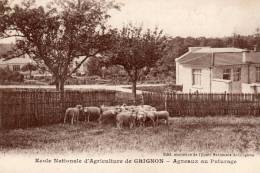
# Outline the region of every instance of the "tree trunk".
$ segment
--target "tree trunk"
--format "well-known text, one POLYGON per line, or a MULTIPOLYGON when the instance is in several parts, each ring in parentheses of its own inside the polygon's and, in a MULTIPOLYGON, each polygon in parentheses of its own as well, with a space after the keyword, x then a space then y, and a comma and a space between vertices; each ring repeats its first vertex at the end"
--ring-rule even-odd
POLYGON ((138 81, 134 80, 132 82, 132 92, 134 99, 134 104, 136 104, 137 95, 136 94, 136 88, 137 82, 138 81))
POLYGON ((29 74, 30 79, 32 79, 32 71, 30 69, 29 74))
POLYGON ((55 86, 56 84, 56 90, 59 91, 64 91, 64 85, 65 81, 62 79, 57 79, 56 82, 55 86))

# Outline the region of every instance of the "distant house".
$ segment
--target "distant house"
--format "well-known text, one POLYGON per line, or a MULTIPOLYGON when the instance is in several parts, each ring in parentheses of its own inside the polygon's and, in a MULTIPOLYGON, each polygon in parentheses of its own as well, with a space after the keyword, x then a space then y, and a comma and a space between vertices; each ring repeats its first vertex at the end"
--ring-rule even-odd
POLYGON ((233 48, 221 48, 199 47, 190 47, 188 52, 176 59, 176 84, 183 85, 183 92, 191 92, 214 93, 260 93, 260 52, 252 51, 248 51, 243 49, 233 48))
POLYGON ((29 58, 29 57, 25 55, 20 57, 7 60, 6 61, 3 57, 2 59, 1 56, 5 54, 9 51, 11 50, 12 46, 11 44, 0 44, 0 64, 0 68, 8 68, 13 71, 21 71, 22 67, 29 63, 33 63, 33 60, 29 58))
MULTIPOLYGON (((2 59, 2 55, 6 54, 7 52, 11 50, 12 46, 12 44, 0 44, 0 68, 8 68, 13 71, 16 71, 21 72, 23 66, 24 66, 29 63, 35 63, 35 61, 30 58, 29 57, 28 55, 24 55, 19 57, 7 60, 6 61, 3 57, 2 59)), ((74 61, 71 66, 71 68, 75 68, 85 57, 83 56, 74 60, 74 61)), ((85 68, 84 66, 86 62, 81 65, 77 71, 77 73, 80 73, 81 75, 85 74, 86 69, 85 68)), ((37 72, 32 76, 43 76, 50 75, 49 73, 45 72, 47 74, 38 74, 37 72)))
POLYGON ((14 58, 9 60, 0 59, 0 68, 7 68, 7 66, 10 70, 15 71, 21 71, 22 67, 29 63, 32 63, 33 62, 30 58, 25 56, 25 57, 14 58))

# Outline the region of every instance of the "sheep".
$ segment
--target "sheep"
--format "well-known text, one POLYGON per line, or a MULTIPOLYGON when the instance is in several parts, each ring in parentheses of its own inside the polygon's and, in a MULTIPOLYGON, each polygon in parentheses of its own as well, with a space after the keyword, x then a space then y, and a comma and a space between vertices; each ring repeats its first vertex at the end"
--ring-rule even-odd
POLYGON ((114 125, 116 122, 116 117, 117 115, 120 111, 116 108, 108 110, 107 110, 101 113, 99 120, 99 122, 100 124, 110 122, 111 124, 111 121, 114 125))
POLYGON ((141 105, 137 106, 137 110, 138 109, 149 111, 156 111, 156 108, 149 105, 141 105))
POLYGON ((106 106, 102 105, 100 106, 101 112, 101 113, 106 111, 109 110, 120 109, 120 106, 106 106))
POLYGON ((169 117, 169 112, 167 111, 154 111, 155 118, 158 124, 158 120, 162 120, 161 119, 165 120, 167 125, 168 125, 169 117))
POLYGON ((146 122, 145 120, 146 123, 150 121, 152 122, 153 127, 155 127, 156 118, 155 111, 146 111, 146 122))
POLYGON ((66 109, 64 120, 64 123, 66 123, 66 120, 68 116, 71 116, 71 124, 73 124, 75 119, 76 123, 79 119, 80 110, 81 112, 83 109, 82 105, 76 105, 76 107, 71 107, 66 109))
POLYGON ((120 129, 124 126, 123 125, 129 126, 130 129, 134 127, 135 123, 135 118, 136 118, 133 112, 134 111, 121 111, 123 112, 119 112, 116 117, 117 128, 120 129))
POLYGON ((84 107, 85 123, 87 118, 88 123, 90 120, 94 121, 98 121, 98 120, 100 117, 101 113, 101 109, 98 107, 84 107))
POLYGON ((146 117, 146 111, 142 110, 137 110, 136 113, 136 118, 137 122, 139 125, 140 126, 144 126, 145 125, 146 117))

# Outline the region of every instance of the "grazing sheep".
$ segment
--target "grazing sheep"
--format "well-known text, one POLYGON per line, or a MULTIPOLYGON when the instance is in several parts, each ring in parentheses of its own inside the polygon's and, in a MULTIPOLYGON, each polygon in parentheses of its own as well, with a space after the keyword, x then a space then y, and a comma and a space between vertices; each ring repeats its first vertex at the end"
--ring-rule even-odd
POLYGON ((139 109, 136 113, 136 119, 139 126, 144 126, 145 125, 146 117, 146 113, 147 115, 146 111, 140 110, 139 109))
POLYGON ((155 127, 156 118, 155 113, 155 111, 147 111, 146 114, 146 122, 145 120, 146 123, 151 122, 152 122, 153 127, 155 127))
POLYGON ((135 123, 135 119, 136 117, 133 112, 134 111, 123 111, 119 113, 118 113, 116 117, 117 127, 118 128, 120 129, 123 128, 124 124, 126 126, 129 126, 130 129, 134 127, 135 123))
POLYGON ((77 122, 79 119, 80 110, 81 112, 83 109, 82 105, 78 105, 75 107, 71 107, 66 109, 64 120, 64 123, 66 123, 66 120, 69 115, 71 118, 71 124, 73 124, 75 120, 77 122))
POLYGON ((156 108, 149 105, 141 105, 137 106, 137 110, 138 109, 149 111, 156 111, 156 108))
POLYGON ((158 124, 158 120, 162 120, 161 119, 165 120, 167 125, 168 125, 169 117, 169 112, 167 111, 154 111, 155 117, 158 124))
POLYGON ((101 124, 110 123, 115 124, 116 122, 116 117, 119 112, 116 108, 108 110, 107 110, 101 113, 99 120, 100 125, 101 124))
POLYGON ((98 120, 100 117, 101 113, 101 109, 98 107, 84 107, 85 123, 87 118, 88 123, 91 119, 91 121, 98 121, 98 120))
POLYGON ((101 115, 103 111, 104 112, 108 110, 116 110, 118 112, 122 111, 124 109, 120 107, 122 106, 107 106, 101 105, 100 107, 101 111, 101 115))

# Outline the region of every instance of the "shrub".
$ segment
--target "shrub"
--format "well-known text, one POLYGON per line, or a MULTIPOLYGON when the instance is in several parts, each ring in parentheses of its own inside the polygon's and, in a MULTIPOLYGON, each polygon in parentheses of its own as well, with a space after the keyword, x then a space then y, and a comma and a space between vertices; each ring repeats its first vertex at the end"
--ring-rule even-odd
POLYGON ((0 80, 1 84, 7 83, 10 82, 23 82, 24 80, 24 75, 18 72, 11 71, 9 68, 0 68, 0 80))

